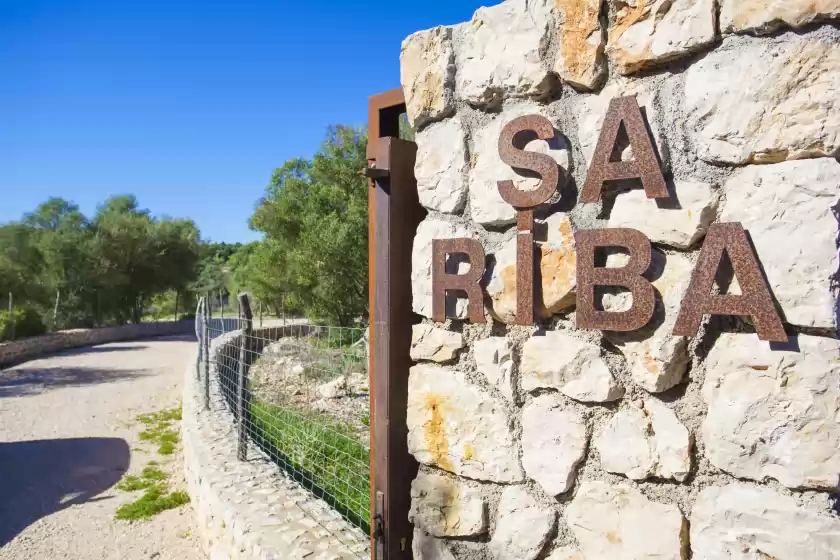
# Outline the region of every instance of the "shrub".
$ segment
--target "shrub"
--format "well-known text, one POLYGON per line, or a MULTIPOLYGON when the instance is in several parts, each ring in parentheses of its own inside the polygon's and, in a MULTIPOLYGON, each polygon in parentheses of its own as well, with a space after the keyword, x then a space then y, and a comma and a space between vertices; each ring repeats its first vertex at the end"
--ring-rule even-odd
POLYGON ((34 309, 30 307, 21 307, 13 309, 11 317, 8 311, 0 311, 0 340, 20 339, 39 335, 46 332, 46 328, 39 313, 34 309))

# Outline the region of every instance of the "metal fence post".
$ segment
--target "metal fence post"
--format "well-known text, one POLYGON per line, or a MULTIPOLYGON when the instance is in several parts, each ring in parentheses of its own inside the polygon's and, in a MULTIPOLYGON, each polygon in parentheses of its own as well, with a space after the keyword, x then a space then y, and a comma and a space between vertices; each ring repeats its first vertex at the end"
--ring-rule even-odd
POLYGON ((13 314, 13 293, 9 291, 9 298, 8 309, 10 325, 10 339, 15 341, 15 330, 16 326, 15 322, 15 318, 13 314))
POLYGON ((247 455, 247 432, 250 419, 250 401, 248 387, 248 372, 253 356, 253 317, 248 295, 242 292, 238 297, 240 313, 240 324, 241 328, 240 349, 238 365, 237 398, 238 442, 238 459, 244 461, 247 455))
POLYGON ((205 305, 204 316, 204 334, 203 338, 205 362, 204 389, 204 404, 205 410, 210 410, 210 321, 211 317, 209 307, 209 305, 205 305))
POLYGON ((196 379, 200 381, 201 377, 201 363, 204 356, 204 338, 206 330, 206 326, 204 320, 205 299, 202 295, 198 302, 195 317, 195 324, 198 347, 196 366, 196 379))

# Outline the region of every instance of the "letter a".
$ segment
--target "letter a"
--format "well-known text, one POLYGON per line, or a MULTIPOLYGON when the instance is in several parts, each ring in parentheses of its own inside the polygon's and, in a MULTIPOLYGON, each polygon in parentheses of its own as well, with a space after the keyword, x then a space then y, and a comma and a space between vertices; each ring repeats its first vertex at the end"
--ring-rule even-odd
POLYGON ((611 99, 610 103, 592 159, 585 183, 579 198, 580 203, 595 203, 599 201, 604 182, 617 180, 640 179, 643 187, 648 198, 669 198, 666 184, 640 109, 634 95, 611 99), (622 122, 625 127, 633 154, 633 161, 610 161, 622 122))
POLYGON ((484 272, 485 253, 480 243, 476 240, 468 238, 436 239, 432 241, 433 247, 432 280, 433 292, 432 319, 440 323, 446 320, 445 299, 447 290, 455 290, 465 292, 468 298, 468 318, 474 323, 484 323, 483 298, 480 281, 484 272), (469 257, 470 269, 466 274, 448 274, 445 268, 447 256, 452 254, 464 254, 469 257))
POLYGON ((710 226, 703 245, 673 331, 676 336, 695 336, 705 314, 750 316, 753 320, 759 339, 765 341, 784 342, 788 340, 780 317, 774 305, 770 291, 760 270, 758 261, 749 243, 745 231, 740 223, 717 223, 710 226), (728 255, 743 295, 712 294, 711 292, 724 252, 728 255))

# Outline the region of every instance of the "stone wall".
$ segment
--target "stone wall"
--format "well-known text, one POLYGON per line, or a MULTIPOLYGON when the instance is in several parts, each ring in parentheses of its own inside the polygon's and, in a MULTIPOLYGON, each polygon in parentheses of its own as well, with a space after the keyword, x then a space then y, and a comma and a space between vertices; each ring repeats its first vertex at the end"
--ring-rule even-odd
MULTIPOLYGON (((417 129, 417 176, 420 201, 429 213, 419 227, 412 256, 413 308, 425 320, 415 327, 409 385, 408 446, 422 466, 411 490, 415 559, 619 560, 630 559, 840 559, 840 521, 836 494, 840 486, 840 358, 838 333, 838 201, 840 194, 840 1, 653 0, 510 0, 477 10, 471 22, 414 33, 402 43, 401 76, 410 119, 417 129), (672 336, 673 326, 708 227, 715 222, 740 222, 749 234, 790 337, 788 344, 760 342, 749 322, 736 318, 708 319, 694 339, 672 336), (653 263, 646 275, 658 292, 654 320, 640 332, 622 333, 576 329, 575 231, 619 227, 641 230, 654 244, 653 263), (556 196, 537 209, 536 327, 516 326, 516 211, 500 197, 497 181, 512 179, 520 189, 536 188, 539 178, 520 175, 500 160, 498 144, 501 127, 519 115, 547 116, 557 130, 553 140, 531 140, 525 148, 550 155, 566 172, 556 196), (650 200, 637 185, 621 185, 597 205, 577 203, 610 99, 634 94, 644 113, 672 197, 668 202, 650 200), (459 320, 432 322, 431 240, 463 237, 478 239, 486 252, 485 325, 459 320)), ((604 293, 600 302, 607 311, 628 308, 626 293, 604 293)), ((466 318, 465 299, 448 306, 456 317, 466 318)), ((606 266, 621 266, 621 254, 608 257, 606 266)), ((737 281, 720 289, 739 293, 737 281)))
POLYGON ((195 333, 195 326, 192 320, 146 323, 90 329, 79 329, 67 330, 9 342, 0 343, 0 367, 8 367, 24 361, 36 358, 49 353, 71 348, 152 337, 195 333))

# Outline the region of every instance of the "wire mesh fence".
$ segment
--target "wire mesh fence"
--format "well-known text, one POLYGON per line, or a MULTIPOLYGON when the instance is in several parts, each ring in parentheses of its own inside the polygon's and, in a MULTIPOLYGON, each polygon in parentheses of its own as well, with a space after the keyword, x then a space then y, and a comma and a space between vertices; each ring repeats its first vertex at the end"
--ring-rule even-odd
POLYGON ((214 384, 223 406, 229 411, 238 428, 240 459, 246 459, 249 453, 263 453, 290 477, 331 506, 347 520, 367 534, 370 527, 370 488, 369 395, 365 329, 310 325, 300 321, 276 320, 261 328, 256 317, 249 321, 250 303, 245 301, 248 311, 240 309, 241 317, 214 317, 202 328, 205 353, 210 339, 226 337, 214 343, 214 350, 209 352, 209 382, 214 384))

